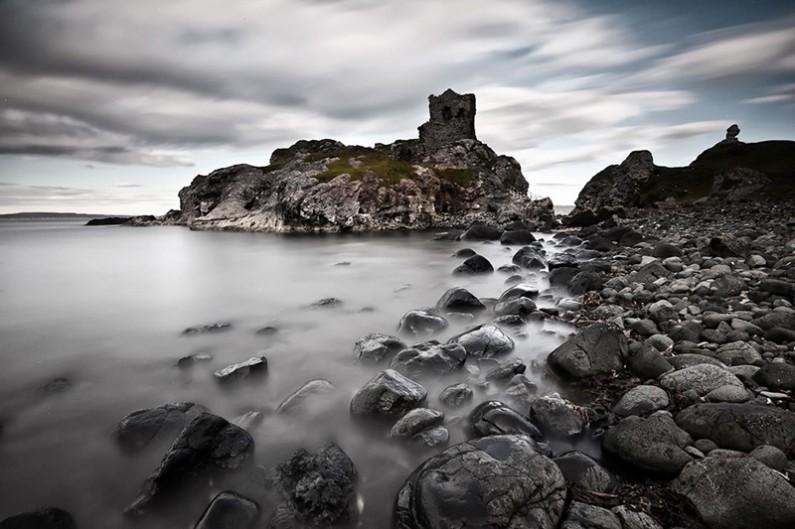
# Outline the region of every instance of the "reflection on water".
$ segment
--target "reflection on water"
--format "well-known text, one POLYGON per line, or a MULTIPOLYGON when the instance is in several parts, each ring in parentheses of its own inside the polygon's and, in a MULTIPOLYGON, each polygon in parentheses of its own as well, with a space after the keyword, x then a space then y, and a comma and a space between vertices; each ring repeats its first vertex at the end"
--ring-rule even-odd
MULTIPOLYGON (((328 236, 284 236, 265 234, 198 232, 172 227, 153 228, 87 227, 68 222, 4 222, 0 224, 0 360, 0 422, 4 427, 0 439, 0 518, 41 506, 58 506, 71 512, 81 527, 134 527, 121 513, 159 461, 166 446, 152 447, 137 455, 122 454, 110 436, 118 421, 132 410, 178 401, 196 401, 229 420, 252 410, 264 412, 266 419, 251 431, 256 443, 256 464, 268 469, 300 446, 313 450, 334 439, 358 465, 363 504, 362 527, 387 527, 394 494, 409 472, 427 456, 385 440, 381 432, 367 431, 350 420, 347 407, 354 392, 378 371, 377 367, 360 365, 351 352, 356 338, 372 332, 394 334, 399 319, 407 310, 433 305, 448 287, 463 286, 479 297, 497 297, 506 287, 501 272, 482 277, 453 277, 450 272, 461 261, 450 256, 467 245, 488 258, 496 267, 510 263, 513 252, 498 244, 433 241, 430 233, 328 236), (338 388, 322 411, 295 417, 272 414, 280 402, 312 377, 329 379, 338 388), (263 378, 227 387, 215 383, 212 371, 259 353, 268 357, 269 373, 263 378), (227 332, 182 336, 183 328, 222 321, 233 324, 227 332), (207 352, 213 359, 187 368, 175 367, 180 356, 207 352), (61 392, 44 392, 41 387, 57 376, 69 379, 73 386, 61 392), (311 303, 331 296, 344 302, 336 308, 310 308, 311 303), (275 326, 274 334, 256 335, 257 328, 275 326)), ((174 508, 137 525, 151 528, 190 527, 215 492, 230 487, 259 499, 267 515, 277 499, 262 484, 267 479, 248 470, 229 476, 208 476, 212 481, 174 498, 174 508)), ((515 353, 527 363, 545 358, 569 330, 536 323, 528 328, 528 339, 518 339, 515 353)), ((443 387, 467 377, 465 370, 442 380, 421 380, 429 392, 429 406, 438 408, 437 394, 443 387)), ((451 427, 451 444, 465 439, 463 420, 451 427)), ((555 391, 551 381, 527 370, 543 391, 555 391)), ((460 322, 435 338, 445 340, 465 328, 460 322)), ((447 415, 466 417, 468 408, 447 415)), ((475 403, 490 396, 481 392, 475 403)))

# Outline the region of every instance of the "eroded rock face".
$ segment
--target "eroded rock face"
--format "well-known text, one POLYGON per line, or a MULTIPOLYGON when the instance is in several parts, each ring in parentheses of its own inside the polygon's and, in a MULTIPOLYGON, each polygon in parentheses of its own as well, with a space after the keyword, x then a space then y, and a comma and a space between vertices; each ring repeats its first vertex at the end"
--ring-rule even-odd
POLYGON ((593 177, 583 188, 575 202, 576 207, 573 213, 585 211, 597 211, 601 209, 611 209, 640 206, 640 188, 654 173, 655 169, 652 154, 646 150, 633 152, 619 165, 611 165, 593 177))
POLYGON ((566 493, 565 482, 559 469, 550 459, 538 453, 531 439, 524 436, 489 436, 467 442, 452 447, 426 461, 411 474, 397 495, 395 506, 395 529, 436 529, 456 527, 488 527, 498 529, 526 527, 549 529, 557 528, 563 512, 566 493))
POLYGON ((475 97, 471 94, 459 95, 450 90, 430 98, 430 120, 420 128, 420 138, 371 148, 348 146, 333 140, 301 140, 289 148, 275 150, 267 167, 236 165, 199 176, 179 192, 181 207, 180 222, 194 229, 290 232, 391 230, 404 228, 421 229, 466 225, 476 222, 503 225, 519 220, 540 224, 551 223, 555 217, 550 199, 535 201, 527 197, 528 185, 515 158, 499 155, 476 139, 474 127, 475 97))

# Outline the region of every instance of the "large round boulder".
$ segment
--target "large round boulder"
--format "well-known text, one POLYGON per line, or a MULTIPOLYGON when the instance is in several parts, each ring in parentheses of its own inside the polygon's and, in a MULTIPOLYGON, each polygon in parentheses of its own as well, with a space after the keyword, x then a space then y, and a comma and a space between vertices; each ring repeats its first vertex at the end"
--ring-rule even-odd
POLYGON ((513 350, 515 345, 512 339, 500 329, 497 325, 491 324, 484 324, 450 339, 448 343, 462 345, 468 354, 478 357, 489 358, 509 353, 513 350))
POLYGON ((524 436, 509 435, 485 437, 456 445, 429 459, 410 475, 398 493, 395 504, 395 529, 444 529, 456 527, 486 527, 496 529, 522 528, 553 529, 558 527, 564 509, 566 490, 564 479, 558 467, 547 457, 538 453, 532 440, 524 436))
POLYGON ((440 310, 446 312, 453 312, 475 314, 486 309, 486 307, 479 299, 466 289, 458 287, 454 287, 446 291, 437 302, 436 307, 440 310))
POLYGON ((402 415, 409 410, 418 406, 425 400, 427 393, 424 387, 392 369, 387 369, 378 374, 360 389, 354 396, 350 405, 350 411, 353 416, 379 418, 392 418, 402 415))
POLYGON ((617 425, 610 428, 604 436, 603 447, 606 451, 639 468, 662 475, 675 476, 693 458, 683 449, 692 443, 692 439, 688 433, 678 428, 673 419, 667 414, 659 414, 646 419, 635 416, 625 418, 617 425))
POLYGON ((628 346, 626 338, 621 330, 616 325, 607 323, 597 323, 586 328, 581 332, 561 345, 549 355, 548 362, 551 367, 566 378, 579 379, 601 373, 622 370, 627 357, 628 346))

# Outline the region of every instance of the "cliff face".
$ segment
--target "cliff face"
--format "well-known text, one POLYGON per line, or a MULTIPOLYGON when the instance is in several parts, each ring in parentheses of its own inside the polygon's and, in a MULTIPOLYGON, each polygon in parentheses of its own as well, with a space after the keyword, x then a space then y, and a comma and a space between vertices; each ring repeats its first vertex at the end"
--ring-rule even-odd
POLYGON ((499 155, 474 137, 475 97, 470 94, 460 96, 448 89, 443 95, 430 97, 431 119, 420 128, 420 139, 403 141, 371 148, 345 145, 333 140, 302 140, 288 148, 275 150, 267 167, 240 165, 217 170, 208 175, 197 176, 190 185, 179 192, 182 213, 180 222, 194 229, 223 229, 284 232, 391 230, 403 228, 420 229, 468 225, 476 221, 498 224, 520 221, 541 225, 551 222, 554 216, 550 199, 534 201, 527 197, 528 185, 515 158, 499 155))
POLYGON ((576 207, 570 217, 570 223, 579 224, 596 222, 621 209, 656 207, 673 207, 679 205, 706 203, 726 203, 751 200, 781 201, 795 199, 795 141, 768 141, 756 143, 745 143, 738 140, 739 127, 732 125, 727 131, 725 139, 703 152, 689 166, 672 168, 654 165, 651 153, 647 151, 634 151, 622 164, 610 166, 593 177, 583 188, 575 202, 576 207))

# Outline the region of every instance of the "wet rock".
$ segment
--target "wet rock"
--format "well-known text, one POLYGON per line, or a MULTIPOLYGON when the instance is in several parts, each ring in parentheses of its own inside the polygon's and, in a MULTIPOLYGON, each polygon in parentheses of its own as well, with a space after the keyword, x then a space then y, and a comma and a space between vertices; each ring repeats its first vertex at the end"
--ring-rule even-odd
POLYGON ((422 431, 441 424, 444 419, 444 414, 439 411, 427 408, 416 408, 410 411, 396 422, 391 429, 388 434, 390 438, 401 439, 407 439, 414 436, 422 431))
POLYGON ((458 250, 454 255, 454 257, 461 258, 465 258, 463 259, 476 255, 475 251, 469 248, 465 248, 458 250))
POLYGON ((187 355, 178 359, 177 363, 177 367, 182 368, 188 368, 192 366, 197 362, 205 362, 209 361, 213 359, 212 355, 205 353, 196 353, 187 355))
POLYGON ((504 382, 512 379, 515 375, 524 373, 526 370, 526 364, 520 359, 515 359, 507 363, 499 366, 488 371, 484 377, 486 381, 495 382, 504 382))
POLYGON ((424 387, 391 368, 380 373, 361 388, 352 399, 350 406, 351 415, 362 417, 385 418, 393 418, 404 414, 409 410, 418 406, 425 400, 427 393, 424 387))
POLYGON ((214 372, 214 376, 218 381, 226 383, 246 378, 252 375, 257 375, 267 373, 268 363, 266 357, 260 356, 258 357, 252 357, 243 362, 230 365, 220 370, 214 372))
POLYGON ((664 259, 672 257, 682 257, 684 254, 681 248, 667 242, 661 241, 655 245, 652 254, 655 258, 664 259))
POLYGON ((633 373, 643 379, 655 379, 667 372, 673 370, 673 366, 669 362, 660 352, 653 347, 649 347, 645 344, 641 349, 629 355, 628 362, 628 366, 633 373))
POLYGON ((475 255, 465 260, 463 264, 454 269, 453 273, 459 275, 484 274, 493 272, 494 268, 488 259, 480 255, 475 255))
POLYGON ((260 507, 256 502, 233 491, 224 491, 215 496, 195 525, 193 529, 251 529, 254 523, 260 516, 260 507))
POLYGON ((786 454, 778 448, 768 445, 759 445, 747 455, 756 459, 767 466, 779 472, 785 473, 789 463, 786 454))
POLYGON ((158 467, 146 480, 139 495, 131 505, 124 512, 135 516, 143 514, 155 501, 159 501, 171 491, 210 466, 226 468, 238 468, 250 458, 254 449, 254 441, 246 431, 213 414, 203 412, 190 421, 181 432, 169 449, 158 467))
POLYGON ((668 395, 666 391, 656 386, 645 385, 641 385, 633 388, 623 395, 619 401, 613 408, 613 412, 621 416, 644 415, 667 407, 669 403, 668 395))
POLYGON ((518 297, 506 301, 498 302, 494 307, 494 313, 498 316, 518 316, 525 319, 535 312, 537 311, 537 306, 530 298, 524 297, 518 297))
POLYGON ((398 326, 399 331, 410 335, 429 334, 434 333, 446 328, 449 322, 442 316, 432 309, 418 309, 407 312, 401 319, 398 326))
POLYGON ((231 330, 232 328, 232 324, 228 322, 219 322, 215 323, 192 327, 187 328, 181 333, 184 335, 194 335, 199 334, 214 333, 231 330))
POLYGON ((458 383, 447 387, 443 389, 439 396, 439 400, 446 405, 450 407, 459 407, 472 400, 474 395, 472 388, 466 384, 462 383, 458 383))
POLYGON ((477 436, 484 436, 508 434, 526 435, 539 440, 542 435, 538 428, 528 419, 502 402, 496 401, 486 401, 475 407, 470 414, 469 419, 471 427, 477 436))
POLYGON ((456 343, 441 344, 435 340, 407 347, 395 355, 390 362, 390 367, 410 377, 427 375, 442 376, 454 370, 462 369, 467 357, 467 351, 463 346, 456 343))
POLYGON ((513 350, 515 345, 512 339, 500 329, 497 325, 491 324, 484 324, 463 333, 450 339, 448 343, 461 345, 470 356, 489 358, 509 353, 513 350))
POLYGON ((337 445, 330 443, 314 455, 301 448, 288 459, 277 465, 275 483, 284 500, 278 507, 270 526, 275 527, 336 527, 350 522, 356 518, 356 504, 355 487, 357 476, 356 468, 348 456, 337 445))
POLYGON ((773 390, 795 390, 795 365, 778 362, 765 365, 753 375, 753 380, 759 384, 773 390))
POLYGON ((532 419, 546 435, 555 438, 564 438, 579 435, 584 431, 586 426, 582 413, 570 402, 563 399, 556 393, 538 398, 531 404, 530 413, 532 419))
POLYGON ((68 390, 72 388, 73 384, 68 378, 64 377, 57 377, 47 382, 47 383, 42 386, 41 390, 45 393, 51 394, 56 393, 60 393, 68 390))
POLYGON ((768 278, 760 281, 759 285, 759 289, 774 295, 779 296, 788 297, 792 295, 793 291, 793 283, 778 279, 768 278))
POLYGON ((605 278, 601 273, 586 270, 579 272, 571 278, 568 284, 569 291, 574 295, 582 295, 587 292, 601 290, 604 284, 605 278))
POLYGON ((279 329, 273 326, 266 326, 258 329, 255 334, 259 336, 272 336, 278 333, 279 329))
POLYGON ((677 425, 696 439, 704 438, 712 440, 721 447, 748 452, 761 445, 772 445, 783 451, 789 450, 795 440, 795 414, 772 406, 732 403, 710 403, 706 404, 695 404, 679 412, 676 417, 677 425))
POLYGON ((665 529, 660 525, 650 516, 643 511, 633 510, 624 505, 623 505, 612 508, 611 512, 617 516, 620 520, 624 529, 665 529))
POLYGON ((632 283, 638 283, 646 285, 650 285, 661 278, 669 278, 673 275, 669 270, 664 267, 661 262, 655 260, 645 265, 635 272, 629 273, 628 280, 632 283))
POLYGON ((740 239, 730 234, 725 234, 720 237, 714 237, 709 242, 709 250, 712 255, 719 257, 746 257, 750 252, 750 248, 747 242, 740 239))
POLYGON ((572 500, 566 512, 564 521, 559 529, 622 529, 622 524, 618 517, 608 509, 572 500))
POLYGON ((475 296, 470 292, 463 288, 456 287, 447 290, 437 302, 436 307, 441 311, 448 312, 476 314, 486 309, 486 306, 475 296))
POLYGON ((0 521, 0 529, 76 529, 76 525, 73 519, 69 513, 63 510, 56 508, 40 508, 8 517, 0 521))
POLYGON ((743 387, 726 384, 709 392, 703 397, 710 402, 746 402, 752 398, 750 393, 743 387))
POLYGON ((239 416, 234 418, 230 421, 235 425, 245 430, 250 432, 263 422, 264 418, 264 413, 257 411, 249 411, 239 416))
POLYGON ((322 404, 321 399, 327 399, 327 396, 336 389, 334 384, 324 379, 314 379, 309 381, 283 401, 276 410, 277 415, 284 414, 305 412, 314 405, 322 404))
POLYGON ((531 439, 523 436, 500 436, 477 439, 453 446, 419 466, 408 478, 398 493, 394 513, 394 529, 430 529, 460 527, 491 527, 495 528, 530 527, 541 529, 554 529, 558 527, 563 512, 566 494, 565 483, 557 466, 548 458, 538 453, 531 439))
POLYGON ((679 477, 673 481, 673 489, 688 498, 695 506, 702 519, 711 527, 725 529, 744 529, 755 527, 770 529, 789 529, 795 521, 795 490, 782 475, 753 458, 729 458, 709 456, 686 466, 679 477))
POLYGON ((617 425, 610 428, 605 435, 603 441, 603 448, 627 462, 641 469, 667 476, 676 476, 692 457, 683 449, 692 443, 692 439, 687 432, 679 428, 669 415, 659 414, 645 419, 635 416, 625 418, 617 425))
POLYGON ((513 263, 523 268, 530 270, 537 270, 546 267, 546 259, 542 253, 537 248, 529 246, 527 246, 518 250, 512 259, 513 263))
POLYGON ((323 309, 337 308, 343 305, 342 301, 338 299, 333 297, 324 298, 314 302, 310 305, 310 308, 325 308, 323 309))
POLYGON ((498 240, 503 232, 500 229, 483 223, 474 223, 460 236, 461 240, 471 241, 475 241, 498 240))
POLYGON ((666 389, 672 392, 681 394, 690 391, 695 391, 699 396, 703 396, 716 389, 725 385, 729 385, 743 388, 742 382, 735 376, 727 370, 711 364, 699 364, 669 373, 660 377, 660 384, 666 389))
POLYGON ((170 435, 176 435, 186 424, 201 413, 206 412, 206 408, 192 403, 171 403, 152 408, 139 410, 132 412, 123 418, 114 430, 114 436, 119 444, 126 450, 136 450, 146 447, 157 437, 164 438, 170 435))
POLYGON ((578 334, 554 350, 549 356, 547 360, 553 369, 567 378, 578 379, 601 373, 621 370, 627 357, 628 346, 626 338, 621 330, 615 325, 603 323, 597 323, 586 328, 578 334))
POLYGON ((527 230, 519 229, 521 230, 512 230, 503 232, 499 239, 502 245, 527 245, 537 240, 536 239, 533 234, 527 230))
POLYGON ((446 427, 439 425, 421 431, 409 439, 409 444, 421 445, 428 448, 431 448, 447 444, 450 437, 449 431, 446 427))
POLYGON ((677 310, 666 300, 661 300, 652 304, 649 308, 649 319, 650 319, 659 325, 660 324, 666 323, 672 320, 678 320, 677 310))
POLYGON ((372 333, 359 338, 356 342, 354 346, 353 352, 356 357, 364 361, 379 362, 389 359, 395 354, 405 348, 406 344, 401 340, 394 336, 377 333, 372 333))
POLYGON ((585 490, 596 492, 608 492, 614 488, 618 483, 614 476, 588 455, 578 451, 569 451, 553 459, 554 463, 558 466, 567 482, 576 485, 585 490))

